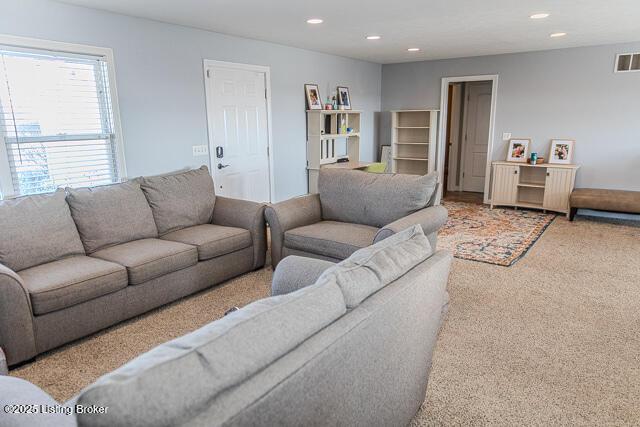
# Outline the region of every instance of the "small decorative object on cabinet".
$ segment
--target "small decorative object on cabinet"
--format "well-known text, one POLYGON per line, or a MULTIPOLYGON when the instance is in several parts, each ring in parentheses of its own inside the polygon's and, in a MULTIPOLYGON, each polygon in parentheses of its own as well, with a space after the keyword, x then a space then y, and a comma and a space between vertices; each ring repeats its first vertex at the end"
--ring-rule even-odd
POLYGON ((558 164, 570 164, 572 160, 573 155, 575 140, 556 139, 552 139, 551 143, 549 159, 549 163, 558 164))
POLYGON ((510 139, 507 157, 507 161, 514 162, 526 162, 528 157, 529 147, 530 143, 530 139, 518 138, 520 139, 510 139))
POLYGON ((305 84, 305 89, 307 104, 307 108, 310 110, 322 110, 323 108, 320 96, 319 89, 317 84, 305 84))
POLYGON ((546 163, 540 163, 533 165, 525 163, 515 164, 511 162, 498 161, 492 163, 492 176, 491 209, 495 206, 507 206, 539 209, 565 213, 569 218, 569 197, 574 188, 576 175, 579 165, 568 164, 562 165, 554 165, 546 163))
POLYGON ((310 193, 317 193, 317 184, 320 167, 337 167, 349 169, 365 169, 370 163, 359 162, 360 129, 360 112, 353 110, 349 111, 333 110, 307 110, 307 154, 308 188, 310 193))
MULTIPOLYGON (((537 157, 536 162, 536 164, 540 164, 544 163, 545 159, 544 157, 537 157)), ((527 159, 527 163, 531 164, 531 157, 527 159)))
POLYGON ((426 110, 400 110, 392 111, 392 172, 395 173, 423 175, 431 172, 435 169, 436 163, 437 132, 438 130, 439 110, 426 110))
POLYGON ((328 95, 324 106, 324 108, 327 110, 331 110, 333 109, 333 105, 329 96, 328 95))

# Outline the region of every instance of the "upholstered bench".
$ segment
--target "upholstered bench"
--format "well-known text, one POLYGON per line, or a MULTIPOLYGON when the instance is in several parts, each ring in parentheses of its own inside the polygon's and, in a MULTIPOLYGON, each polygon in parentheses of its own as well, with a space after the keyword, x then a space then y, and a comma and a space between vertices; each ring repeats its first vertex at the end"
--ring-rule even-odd
POLYGON ((640 214, 640 191, 609 190, 605 189, 580 188, 573 191, 570 197, 570 220, 573 220, 578 208, 603 211, 620 212, 625 213, 640 214))

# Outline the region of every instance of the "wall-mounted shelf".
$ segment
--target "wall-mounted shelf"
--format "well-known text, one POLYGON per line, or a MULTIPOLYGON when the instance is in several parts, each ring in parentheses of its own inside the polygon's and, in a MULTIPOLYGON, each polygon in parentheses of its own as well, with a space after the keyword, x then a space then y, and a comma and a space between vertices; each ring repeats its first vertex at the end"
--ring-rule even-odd
POLYGON ((428 159, 435 159, 439 110, 397 110, 392 112, 392 156, 393 160, 392 171, 396 173, 424 175, 435 170, 435 162, 428 159))

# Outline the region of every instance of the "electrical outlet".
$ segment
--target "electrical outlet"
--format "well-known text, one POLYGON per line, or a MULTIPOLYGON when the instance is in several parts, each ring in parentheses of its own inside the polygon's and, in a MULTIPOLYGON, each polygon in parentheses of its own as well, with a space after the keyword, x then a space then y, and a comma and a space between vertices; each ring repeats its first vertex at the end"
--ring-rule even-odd
POLYGON ((192 147, 193 151, 193 156, 200 156, 207 155, 208 153, 208 146, 206 145, 195 145, 192 147))
POLYGON ((503 141, 509 141, 507 140, 511 139, 512 134, 510 133, 505 132, 502 137, 503 141))

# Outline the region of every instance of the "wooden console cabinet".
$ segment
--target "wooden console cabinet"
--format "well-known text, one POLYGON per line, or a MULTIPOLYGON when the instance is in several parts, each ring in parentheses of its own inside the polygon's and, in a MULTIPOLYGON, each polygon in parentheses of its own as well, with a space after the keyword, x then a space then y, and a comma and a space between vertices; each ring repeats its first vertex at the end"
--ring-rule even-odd
POLYGON ((576 175, 579 165, 549 164, 540 164, 533 166, 529 164, 498 161, 492 163, 492 181, 491 206, 507 206, 540 209, 564 213, 569 217, 569 197, 574 188, 576 175))

